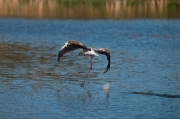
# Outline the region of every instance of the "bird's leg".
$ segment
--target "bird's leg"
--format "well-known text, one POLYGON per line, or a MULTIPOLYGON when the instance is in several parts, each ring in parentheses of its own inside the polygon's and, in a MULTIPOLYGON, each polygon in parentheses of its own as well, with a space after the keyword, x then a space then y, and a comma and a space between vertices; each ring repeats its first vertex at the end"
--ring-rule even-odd
POLYGON ((89 75, 90 71, 92 68, 92 60, 90 58, 90 66, 89 71, 87 77, 91 77, 89 75))
POLYGON ((90 59, 90 65, 89 72, 90 74, 90 70, 92 69, 92 61, 90 59))

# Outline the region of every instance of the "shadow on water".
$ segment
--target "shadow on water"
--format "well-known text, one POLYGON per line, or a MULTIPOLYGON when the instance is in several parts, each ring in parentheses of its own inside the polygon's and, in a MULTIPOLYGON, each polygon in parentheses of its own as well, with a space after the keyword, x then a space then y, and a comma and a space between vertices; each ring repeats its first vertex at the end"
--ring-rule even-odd
POLYGON ((161 94, 149 91, 145 92, 132 92, 129 94, 138 94, 143 95, 156 96, 167 98, 180 98, 180 95, 164 94, 161 94))

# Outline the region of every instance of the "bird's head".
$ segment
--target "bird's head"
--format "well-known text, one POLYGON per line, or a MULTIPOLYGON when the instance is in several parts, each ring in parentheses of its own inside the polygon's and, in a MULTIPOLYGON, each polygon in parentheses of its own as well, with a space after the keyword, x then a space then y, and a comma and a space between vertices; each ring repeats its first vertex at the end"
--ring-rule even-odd
POLYGON ((79 55, 86 55, 84 54, 88 51, 91 51, 91 48, 89 47, 86 48, 88 49, 82 49, 79 51, 79 55))
POLYGON ((84 51, 85 52, 82 48, 79 52, 79 55, 84 55, 84 51))

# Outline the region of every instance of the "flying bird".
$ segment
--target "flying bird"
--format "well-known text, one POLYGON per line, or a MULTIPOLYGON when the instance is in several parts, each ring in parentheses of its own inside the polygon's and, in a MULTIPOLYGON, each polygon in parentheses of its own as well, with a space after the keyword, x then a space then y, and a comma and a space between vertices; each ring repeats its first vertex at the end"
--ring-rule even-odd
POLYGON ((58 62, 59 62, 61 57, 66 53, 77 49, 81 49, 79 53, 79 55, 83 55, 88 56, 91 64, 89 69, 89 73, 92 68, 92 60, 94 56, 100 56, 97 54, 103 54, 107 56, 108 64, 104 72, 105 74, 109 69, 110 71, 110 53, 107 49, 103 48, 94 48, 88 47, 84 45, 80 42, 75 40, 68 40, 62 47, 59 52, 58 57, 58 62))

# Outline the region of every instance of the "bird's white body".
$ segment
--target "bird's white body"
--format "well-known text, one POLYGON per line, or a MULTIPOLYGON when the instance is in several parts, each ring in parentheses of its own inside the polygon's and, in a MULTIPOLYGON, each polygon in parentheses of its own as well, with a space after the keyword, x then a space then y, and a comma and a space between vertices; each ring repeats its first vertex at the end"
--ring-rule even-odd
POLYGON ((93 56, 99 56, 91 47, 91 51, 85 51, 83 52, 82 50, 82 54, 86 55, 84 56, 88 56, 88 57, 91 63, 93 61, 91 60, 95 57, 93 56))
POLYGON ((99 56, 91 47, 91 51, 88 51, 84 52, 84 55, 89 56, 99 56))
POLYGON ((109 90, 110 88, 110 84, 108 83, 103 86, 103 90, 109 90))

